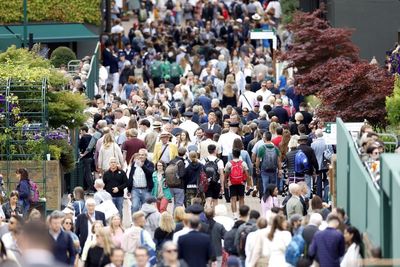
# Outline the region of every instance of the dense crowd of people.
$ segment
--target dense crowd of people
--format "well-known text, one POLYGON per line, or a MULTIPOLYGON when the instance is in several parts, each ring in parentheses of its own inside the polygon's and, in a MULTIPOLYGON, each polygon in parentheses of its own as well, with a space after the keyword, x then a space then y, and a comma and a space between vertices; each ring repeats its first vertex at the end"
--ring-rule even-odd
MULTIPOLYGON (((121 24, 118 6, 113 2, 112 15, 114 24, 111 33, 121 35, 123 47, 116 49, 117 35, 104 41, 98 92, 85 111, 88 116, 87 123, 80 128, 79 151, 84 184, 74 189, 65 208, 51 213, 46 219, 32 205, 32 189, 27 169, 17 170, 19 181, 16 191, 12 191, 0 214, 5 222, 0 222, 1 258, 12 266, 85 266, 90 267, 153 266, 188 267, 219 266, 333 266, 357 266, 364 253, 361 234, 350 222, 344 209, 331 207, 328 172, 335 146, 327 144, 324 137, 324 123, 315 116, 303 97, 295 92, 293 79, 286 70, 280 75, 276 74, 271 40, 252 40, 249 33, 254 29, 272 30, 277 34, 278 50, 290 49, 292 35, 281 25, 282 11, 278 0, 214 1, 169 0, 165 1, 128 1, 134 13, 133 27, 126 33, 121 24)), ((372 165, 377 160, 382 147, 366 125, 360 132, 360 151, 372 165)), ((79 75, 71 83, 72 90, 83 93, 89 58, 84 58, 79 75)))

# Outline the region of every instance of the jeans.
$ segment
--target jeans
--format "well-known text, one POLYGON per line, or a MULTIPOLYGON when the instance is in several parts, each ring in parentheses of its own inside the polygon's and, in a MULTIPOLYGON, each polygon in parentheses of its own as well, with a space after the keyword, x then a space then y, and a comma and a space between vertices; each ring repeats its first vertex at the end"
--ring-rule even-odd
POLYGON ((311 198, 311 194, 313 186, 313 177, 311 175, 305 174, 304 177, 305 181, 307 185, 307 195, 306 195, 310 200, 311 198))
POLYGON ((122 217, 123 200, 123 197, 112 197, 112 200, 114 204, 118 210, 121 217, 122 217))
POLYGON ((93 158, 82 158, 81 161, 82 161, 83 171, 83 177, 87 187, 86 188, 87 190, 94 191, 94 185, 92 173, 92 166, 93 158))
POLYGON ((142 189, 137 188, 133 188, 131 194, 132 208, 132 212, 134 212, 139 211, 141 207, 145 201, 146 197, 149 195, 148 190, 144 188, 142 189))
POLYGON ((178 188, 170 188, 170 191, 173 197, 174 201, 174 209, 179 206, 183 206, 185 197, 184 189, 178 188))
POLYGON ((277 185, 277 172, 268 172, 262 171, 261 174, 262 183, 263 187, 263 193, 265 193, 267 188, 268 184, 273 184, 277 185))

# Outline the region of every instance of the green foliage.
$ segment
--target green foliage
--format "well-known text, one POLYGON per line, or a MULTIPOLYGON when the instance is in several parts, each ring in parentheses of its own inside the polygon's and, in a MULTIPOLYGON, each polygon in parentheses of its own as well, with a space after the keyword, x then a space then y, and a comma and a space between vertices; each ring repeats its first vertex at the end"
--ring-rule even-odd
POLYGON ((50 57, 51 63, 52 63, 54 67, 58 68, 62 65, 67 65, 69 61, 74 60, 76 60, 76 56, 74 52, 69 48, 68 47, 60 46, 53 51, 50 57))
POLYGON ((86 106, 85 100, 84 96, 67 91, 63 91, 59 92, 48 92, 49 102, 48 106, 49 114, 49 123, 52 127, 57 128, 64 125, 72 129, 81 125, 87 120, 86 116, 83 112, 86 106))
POLYGON ((51 159, 59 160, 61 159, 62 149, 62 148, 56 145, 49 145, 48 149, 51 156, 51 159))
POLYGON ((283 23, 286 24, 291 23, 293 19, 293 14, 298 10, 299 6, 299 0, 281 0, 281 5, 283 16, 282 15, 283 21, 283 23))
POLYGON ((36 140, 34 139, 28 140, 25 144, 25 149, 26 149, 25 153, 28 154, 32 154, 31 159, 34 160, 45 160, 44 155, 47 146, 44 140, 44 138, 41 138, 36 140))
POLYGON ((60 163, 63 167, 65 172, 67 173, 72 170, 75 166, 75 162, 73 150, 72 146, 69 144, 67 140, 48 140, 49 148, 53 148, 53 151, 50 151, 51 157, 57 158, 55 157, 59 157, 60 163), (54 147, 57 147, 57 150, 54 149, 54 147))
POLYGON ((386 97, 386 103, 387 119, 392 126, 399 126, 400 124, 400 76, 396 74, 396 78, 395 80, 393 94, 390 96, 386 97))
POLYGON ((6 80, 11 77, 14 81, 30 83, 40 82, 44 78, 48 78, 49 86, 55 89, 61 89, 68 81, 61 72, 51 66, 51 62, 48 60, 41 57, 36 54, 25 49, 18 49, 14 46, 10 46, 6 52, 0 54, 0 80, 6 80))
MULTIPOLYGON (((86 23, 100 25, 101 19, 101 8, 100 10, 101 0, 55 0, 28 0, 28 21, 39 22, 52 21, 86 23)), ((7 1, 2 1, 0 12, 0 21, 4 23, 20 23, 23 19, 23 1, 17 0, 9 0, 7 1)))

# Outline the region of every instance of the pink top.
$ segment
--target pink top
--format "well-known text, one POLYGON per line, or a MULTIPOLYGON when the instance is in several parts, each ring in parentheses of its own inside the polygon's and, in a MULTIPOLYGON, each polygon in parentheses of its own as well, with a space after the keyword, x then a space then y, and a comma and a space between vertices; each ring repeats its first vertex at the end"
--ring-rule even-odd
POLYGON ((269 210, 274 207, 280 207, 279 204, 277 197, 273 197, 269 196, 266 201, 265 203, 262 198, 261 201, 261 212, 263 217, 266 218, 266 215, 269 210))
POLYGON ((111 234, 111 236, 113 243, 116 248, 120 248, 121 246, 122 238, 124 233, 122 229, 120 227, 119 230, 118 228, 114 234, 111 234))

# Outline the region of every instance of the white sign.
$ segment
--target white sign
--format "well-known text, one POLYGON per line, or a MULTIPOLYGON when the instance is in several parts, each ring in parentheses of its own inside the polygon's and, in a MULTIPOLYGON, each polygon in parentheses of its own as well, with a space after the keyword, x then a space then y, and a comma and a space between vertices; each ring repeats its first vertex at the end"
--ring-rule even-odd
POLYGON ((250 38, 253 40, 257 40, 272 39, 272 45, 274 50, 278 49, 277 48, 277 39, 276 34, 272 31, 268 30, 264 30, 262 31, 251 31, 250 34, 250 38))

